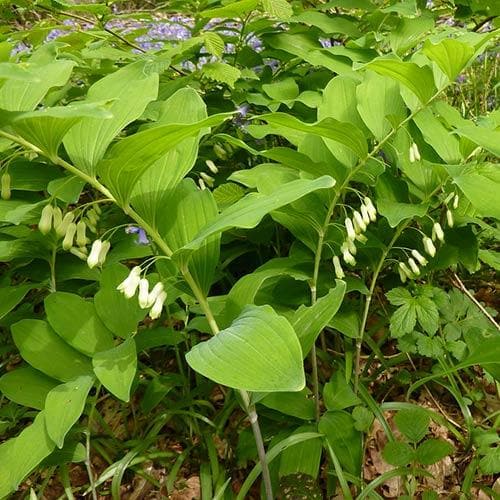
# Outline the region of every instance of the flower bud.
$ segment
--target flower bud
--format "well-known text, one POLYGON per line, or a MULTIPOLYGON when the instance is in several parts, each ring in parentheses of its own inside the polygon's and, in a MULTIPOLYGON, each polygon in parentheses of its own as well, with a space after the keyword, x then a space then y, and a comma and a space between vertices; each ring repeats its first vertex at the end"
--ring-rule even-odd
POLYGON ((108 240, 107 240, 102 243, 101 249, 99 253, 98 260, 98 265, 101 266, 103 265, 106 259, 107 253, 109 252, 111 244, 108 240))
POLYGON ((371 221, 374 222, 376 221, 377 211, 372 201, 369 197, 365 197, 364 200, 364 204, 366 207, 371 221))
POLYGON ((354 211, 353 214, 354 228, 355 226, 356 233, 358 233, 366 231, 366 225, 359 211, 354 211))
POLYGON ((444 234, 443 230, 441 226, 437 221, 436 223, 434 223, 432 232, 433 238, 437 238, 439 241, 444 242, 444 234))
POLYGON ((157 319, 161 314, 161 312, 163 308, 164 303, 167 297, 166 291, 162 291, 158 296, 155 301, 149 313, 150 318, 153 319, 157 319))
POLYGON ((62 248, 65 250, 69 250, 73 245, 73 241, 76 233, 77 227, 76 223, 71 222, 70 224, 69 222, 62 244, 62 248))
POLYGON ((198 183, 201 190, 205 190, 206 188, 205 182, 204 182, 202 178, 198 179, 198 183))
POLYGON ((75 247, 70 248, 70 253, 76 256, 82 260, 87 260, 87 255, 82 250, 75 247))
POLYGON ((353 240, 348 239, 343 243, 342 247, 343 249, 347 249, 352 255, 356 255, 357 251, 356 245, 355 244, 353 240))
POLYGON ((59 207, 55 207, 53 211, 53 228, 56 230, 57 227, 59 227, 63 220, 62 211, 59 207))
POLYGON ((3 200, 9 200, 11 197, 11 178, 10 173, 6 172, 2 174, 0 182, 1 184, 1 188, 0 195, 3 200))
POLYGON ((213 150, 217 157, 222 160, 227 160, 228 156, 226 151, 221 145, 216 143, 213 147, 213 150))
POLYGON ((52 228, 53 208, 52 204, 48 204, 42 210, 40 219, 38 224, 38 228, 43 235, 48 234, 52 228))
POLYGON ((412 256, 418 261, 421 266, 424 266, 428 264, 428 262, 422 254, 415 249, 411 251, 412 256))
POLYGON ((436 253, 436 249, 432 240, 432 239, 427 236, 426 235, 423 239, 423 245, 426 252, 427 253, 432 257, 434 257, 436 253))
POLYGON ((144 309, 148 307, 149 300, 149 281, 145 278, 141 279, 140 280, 138 286, 139 290, 138 297, 138 301, 141 308, 144 309))
POLYGON ((77 223, 76 228, 77 226, 76 233, 76 242, 77 246, 82 247, 86 246, 86 245, 88 241, 86 235, 86 226, 85 221, 81 220, 77 223))
POLYGON ((408 261, 408 263, 412 272, 417 276, 421 275, 420 274, 420 269, 413 258, 409 258, 408 261))
POLYGON ((420 153, 417 145, 414 141, 411 147, 413 149, 414 161, 420 161, 421 159, 420 153))
POLYGON ((95 224, 86 217, 83 217, 81 220, 85 223, 87 228, 93 233, 96 234, 97 232, 97 228, 95 224))
POLYGON ((206 164, 209 169, 214 175, 218 173, 219 169, 218 168, 212 160, 206 160, 206 164))
POLYGON ((356 231, 355 231, 353 223, 351 219, 350 218, 346 218, 345 221, 345 225, 347 232, 348 239, 355 239, 356 235, 356 231))
POLYGON ((94 208, 92 208, 86 212, 86 216, 89 222, 93 225, 97 225, 99 219, 96 212, 94 208))
POLYGON ((74 213, 72 212, 67 212, 62 219, 61 223, 57 225, 54 224, 54 228, 57 235, 57 236, 62 237, 65 235, 69 224, 74 220, 74 213))
POLYGON ((409 159, 410 163, 414 163, 415 162, 415 158, 414 151, 412 145, 411 145, 409 149, 409 159))
POLYGON ((406 282, 406 278, 410 278, 410 280, 413 276, 412 273, 408 267, 404 262, 400 262, 398 266, 400 277, 404 283, 405 280, 406 282))
POLYGON ((345 278, 345 274, 342 268, 339 257, 338 256, 334 256, 333 258, 333 262, 336 278, 341 279, 345 278))
POLYGON ((98 215, 96 216, 100 216, 102 213, 102 211, 99 205, 99 203, 98 205, 97 203, 93 205, 93 208, 95 212, 98 215))
POLYGON ((99 239, 94 241, 92 245, 91 250, 87 259, 87 263, 90 269, 94 268, 95 266, 99 265, 99 258, 102 248, 103 244, 101 240, 100 241, 99 239))
POLYGON ((131 298, 134 296, 140 281, 140 277, 141 269, 139 266, 135 266, 131 271, 125 280, 117 286, 117 290, 118 290, 124 294, 126 298, 131 298))
POLYGON ((452 212, 448 209, 446 212, 447 223, 450 228, 452 228, 454 224, 454 220, 452 212))
POLYGON ((453 209, 457 209, 459 205, 459 196, 457 193, 454 197, 453 202, 453 209))
POLYGON ((151 307, 154 303, 160 294, 160 293, 164 291, 164 287, 162 282, 157 282, 149 294, 148 299, 148 306, 146 307, 151 307))
POLYGON ((203 180, 209 187, 213 187, 214 185, 214 178, 213 178, 204 172, 200 172, 200 176, 203 180))
POLYGON ((354 257, 349 251, 348 249, 344 249, 343 254, 343 258, 346 263, 353 266, 356 264, 356 261, 354 257))
POLYGON ((362 217, 364 222, 367 227, 371 221, 368 209, 363 203, 360 208, 362 217))
POLYGON ((365 243, 368 241, 368 238, 362 234, 357 234, 355 238, 356 241, 360 241, 359 242, 364 244, 365 243))

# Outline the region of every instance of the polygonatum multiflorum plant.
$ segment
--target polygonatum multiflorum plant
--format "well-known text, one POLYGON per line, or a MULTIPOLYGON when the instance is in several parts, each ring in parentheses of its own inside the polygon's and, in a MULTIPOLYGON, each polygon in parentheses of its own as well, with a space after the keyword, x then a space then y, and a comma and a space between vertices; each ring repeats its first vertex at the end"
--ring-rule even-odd
MULTIPOLYGON (((9 357, 0 385, 11 412, 4 427, 9 437, 0 446, 0 498, 14 492, 31 472, 58 465, 64 490, 71 492, 68 463, 85 462, 92 497, 112 478, 111 495, 120 499, 120 481, 134 458, 152 450, 158 433, 174 416, 206 443, 207 457, 199 466, 203 498, 232 498, 230 482, 235 465, 220 465, 209 431, 223 437, 228 420, 242 408, 250 425, 241 423, 237 462, 257 461, 236 496, 243 500, 261 472, 263 499, 305 488, 312 499, 321 479, 329 496, 338 488, 344 498, 371 498, 386 476, 367 484, 363 475, 364 440, 376 418, 387 435, 383 456, 395 468, 386 477, 403 476, 405 495, 425 490, 426 467, 454 452, 450 442, 424 438, 431 420, 448 427, 459 446, 467 449, 479 435, 472 414, 483 398, 467 388, 459 374, 475 366, 488 383, 498 382, 499 330, 494 315, 465 289, 463 308, 440 287, 448 273, 473 273, 498 258, 490 246, 479 244, 498 234, 500 173, 495 163, 499 150, 498 111, 471 117, 454 105, 457 82, 481 58, 488 58, 497 33, 488 23, 495 19, 494 1, 478 7, 476 2, 450 2, 347 0, 315 5, 285 0, 241 0, 237 2, 167 2, 163 10, 114 12, 105 4, 70 5, 64 2, 18 2, 13 11, 26 22, 25 30, 14 32, 11 18, 5 20, 0 67, 0 259, 2 266, 0 317, 9 357), (415 359, 420 371, 401 380, 407 399, 435 380, 451 394, 464 416, 466 435, 461 435, 454 420, 407 402, 380 403, 370 384, 391 365, 382 352, 388 344, 398 349, 398 360, 415 359), (142 411, 147 426, 119 457, 92 437, 108 431, 100 410, 103 398, 114 398, 142 411), (386 411, 397 410, 396 425, 405 427, 403 438, 393 435, 386 411), (91 454, 100 452, 110 466, 97 477, 91 454), (422 435, 414 439, 406 422, 418 417, 425 423, 422 435), (14 408, 25 421, 16 431, 14 408), (31 20, 29 7, 39 15, 31 20)), ((499 472, 495 441, 483 441, 468 470, 469 490, 476 474, 499 472)), ((176 473, 165 486, 171 494, 176 473)))

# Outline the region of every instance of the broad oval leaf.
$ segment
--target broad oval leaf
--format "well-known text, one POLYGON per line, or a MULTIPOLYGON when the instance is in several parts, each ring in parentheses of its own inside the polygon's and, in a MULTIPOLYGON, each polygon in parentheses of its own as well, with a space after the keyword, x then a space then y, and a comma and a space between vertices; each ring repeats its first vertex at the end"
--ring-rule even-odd
POLYGON ((103 120, 89 117, 82 120, 76 125, 71 130, 64 138, 64 145, 73 163, 79 168, 90 174, 94 174, 96 165, 100 161, 109 145, 116 135, 127 125, 139 117, 143 112, 147 104, 157 98, 158 84, 158 74, 154 73, 147 74, 145 70, 146 61, 141 60, 126 66, 96 82, 88 91, 86 102, 90 103, 110 99, 114 101, 110 108, 114 118, 107 120, 103 120))
POLYGON ((94 372, 99 380, 110 392, 123 401, 128 402, 130 398, 130 391, 137 367, 137 358, 135 342, 133 338, 129 338, 120 345, 109 350, 100 352, 94 355, 92 361, 94 372))
POLYGON ((436 63, 440 68, 448 77, 452 82, 465 67, 474 55, 475 49, 471 46, 455 39, 447 38, 434 45, 427 39, 423 49, 424 54, 436 63))
POLYGON ((51 377, 66 382, 79 376, 92 374, 91 362, 88 358, 71 347, 60 338, 45 321, 30 319, 24 319, 11 326, 13 339, 22 356, 30 365, 51 377))
POLYGON ((54 450, 55 444, 50 438, 46 429, 46 419, 45 412, 41 411, 35 418, 32 424, 27 427, 16 437, 7 441, 0 445, 0 476, 0 496, 3 497, 15 491, 26 476, 54 450))
POLYGON ((57 334, 61 336, 64 340, 74 348, 86 355, 91 356, 96 352, 109 349, 113 347, 113 337, 110 331, 106 327, 97 314, 93 302, 88 301, 77 295, 64 292, 55 292, 46 297, 45 302, 45 307, 48 321, 57 334))
POLYGON ((46 396, 54 387, 58 385, 57 381, 45 375, 41 372, 29 366, 24 366, 6 373, 0 379, 0 392, 9 399, 14 402, 21 405, 41 410, 44 408, 46 396))
POLYGON ((56 444, 59 448, 63 447, 65 436, 71 428, 79 419, 83 411, 88 394, 94 383, 94 377, 90 376, 81 376, 69 382, 57 386, 48 393, 45 404, 46 424, 47 431, 50 437, 56 444))
POLYGON ((427 103, 436 91, 434 83, 434 78, 430 67, 421 67, 414 63, 401 61, 393 59, 385 59, 381 58, 370 62, 366 67, 380 74, 388 76, 400 82, 413 92, 423 104, 427 103))
POLYGON ((234 227, 250 229, 258 225, 265 215, 302 197, 309 193, 319 189, 332 188, 335 184, 335 180, 327 175, 314 180, 299 179, 285 184, 279 187, 269 195, 265 195, 258 193, 250 193, 236 203, 225 210, 209 224, 198 233, 197 237, 178 251, 178 255, 188 254, 200 247, 208 237, 234 227))
POLYGON ((216 382, 232 388, 258 392, 281 392, 302 390, 306 386, 300 345, 294 330, 286 318, 278 315, 269 305, 265 306, 247 306, 239 317, 227 328, 208 340, 195 346, 185 355, 189 365, 197 372, 216 382))

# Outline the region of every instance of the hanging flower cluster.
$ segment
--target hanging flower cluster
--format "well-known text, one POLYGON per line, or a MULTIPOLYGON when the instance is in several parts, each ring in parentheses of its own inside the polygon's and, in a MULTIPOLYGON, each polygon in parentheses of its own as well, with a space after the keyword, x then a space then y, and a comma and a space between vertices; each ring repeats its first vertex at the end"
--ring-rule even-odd
POLYGON ((161 282, 159 282, 149 291, 149 282, 147 278, 141 278, 141 274, 142 270, 140 266, 135 266, 124 281, 118 285, 117 290, 123 293, 125 297, 129 299, 135 296, 135 295, 138 290, 138 299, 139 305, 142 309, 146 309, 150 308, 149 315, 151 319, 157 319, 160 315, 167 297, 167 294, 161 282))
MULTIPOLYGON (((198 180, 199 187, 202 190, 206 189, 206 185, 207 186, 213 189, 215 180, 212 176, 207 173, 203 171, 199 173, 200 177, 198 180)), ((215 175, 219 172, 218 168, 212 160, 206 160, 206 164, 210 172, 215 175)))
MULTIPOLYGON (((341 246, 342 257, 345 263, 352 266, 356 264, 355 256, 357 252, 355 241, 365 243, 367 239, 364 233, 371 222, 375 222, 377 217, 377 211, 372 201, 369 197, 365 197, 359 211, 355 210, 351 218, 347 217, 345 220, 345 225, 347 236, 341 246)), ((340 260, 338 256, 334 256, 333 261, 336 277, 342 280, 345 274, 342 268, 340 260)))
POLYGON ((88 263, 89 267, 102 266, 110 249, 110 242, 99 239, 93 242, 89 253, 87 246, 91 241, 87 236, 87 229, 93 233, 97 233, 97 225, 101 211, 97 205, 86 212, 85 217, 81 217, 76 223, 75 218, 75 212, 71 211, 67 212, 63 215, 62 210, 58 207, 48 203, 42 210, 40 219, 38 224, 38 228, 42 234, 47 235, 53 230, 57 238, 62 238, 62 248, 88 263))
MULTIPOLYGON (((398 269, 401 281, 404 282, 408 279, 416 279, 421 273, 421 267, 427 266, 428 262, 427 260, 418 250, 414 249, 410 251, 412 256, 408 258, 407 262, 400 262, 398 265, 398 269)), ((431 237, 424 235, 422 241, 425 252, 431 257, 436 256, 436 249, 435 242, 439 242, 444 243, 445 239, 443 228, 439 222, 435 222, 432 228, 431 237)), ((454 225, 454 220, 452 211, 447 206, 446 211, 446 220, 448 227, 452 228, 454 225)), ((445 206, 453 197, 453 207, 454 209, 458 208, 459 199, 458 195, 451 194, 445 201, 445 206)))

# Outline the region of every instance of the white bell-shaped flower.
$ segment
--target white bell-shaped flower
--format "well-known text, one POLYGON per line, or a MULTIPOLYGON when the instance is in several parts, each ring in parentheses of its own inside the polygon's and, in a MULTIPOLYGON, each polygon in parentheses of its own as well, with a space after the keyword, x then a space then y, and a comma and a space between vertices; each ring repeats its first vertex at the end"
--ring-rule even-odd
POLYGON ((165 291, 162 291, 158 296, 155 301, 149 313, 150 318, 153 319, 157 319, 161 314, 167 295, 165 291))
POLYGON ((428 254, 432 257, 434 257, 436 253, 436 249, 432 240, 432 239, 427 236, 426 235, 423 239, 423 245, 426 252, 428 254))
POLYGON ((347 233, 348 238, 353 240, 356 236, 356 232, 352 221, 350 218, 346 218, 345 221, 345 225, 347 233))
POLYGON ((94 268, 95 266, 99 265, 99 257, 102 249, 103 243, 100 239, 94 241, 92 245, 91 250, 87 259, 87 263, 90 269, 94 268))
POLYGON ((345 276, 345 274, 342 268, 340 260, 338 256, 334 256, 333 259, 333 263, 336 277, 339 279, 343 279, 345 276))
POLYGON ((138 301, 141 308, 144 309, 148 307, 149 301, 149 281, 145 278, 141 279, 140 280, 138 286, 139 291, 138 294, 138 301))
POLYGON ((134 296, 140 281, 140 277, 141 269, 139 266, 135 266, 131 271, 125 280, 117 286, 117 290, 121 291, 124 294, 126 298, 130 298, 134 296))

